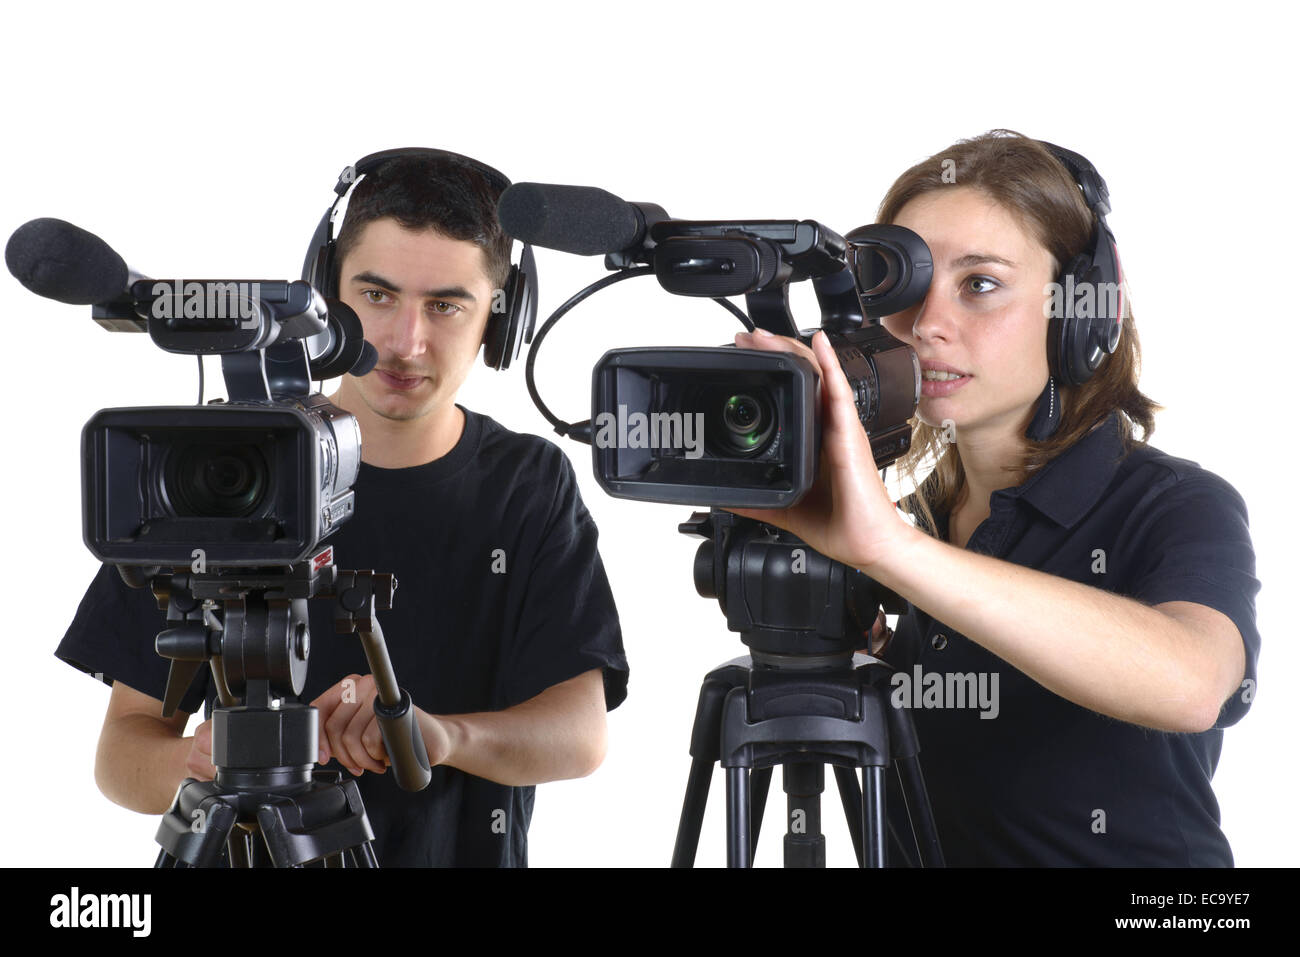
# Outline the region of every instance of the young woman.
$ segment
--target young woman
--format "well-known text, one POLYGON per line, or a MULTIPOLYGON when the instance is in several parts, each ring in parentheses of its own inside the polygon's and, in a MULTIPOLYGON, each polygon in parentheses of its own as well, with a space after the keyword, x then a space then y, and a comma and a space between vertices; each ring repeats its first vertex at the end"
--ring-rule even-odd
POLYGON ((935 271, 924 302, 883 320, 890 333, 916 350, 925 376, 910 455, 899 465, 906 476, 937 457, 929 477, 901 503, 914 518, 910 523, 888 496, 856 414, 849 386, 823 333, 807 345, 761 332, 736 336, 738 347, 800 352, 819 367, 825 427, 819 485, 794 509, 735 512, 790 530, 822 553, 859 569, 900 594, 912 605, 882 655, 895 667, 922 744, 921 761, 948 865, 1231 866, 1211 785, 1225 727, 1238 721, 1250 704, 1257 650, 1254 562, 1244 502, 1223 479, 1146 445, 1157 406, 1137 389, 1139 345, 1125 296, 1118 347, 1089 378, 1074 386, 1059 339, 1063 269, 1092 242, 1099 222, 1070 170, 1042 143, 1000 130, 946 149, 904 173, 885 196, 878 219, 911 228, 930 245, 935 271))

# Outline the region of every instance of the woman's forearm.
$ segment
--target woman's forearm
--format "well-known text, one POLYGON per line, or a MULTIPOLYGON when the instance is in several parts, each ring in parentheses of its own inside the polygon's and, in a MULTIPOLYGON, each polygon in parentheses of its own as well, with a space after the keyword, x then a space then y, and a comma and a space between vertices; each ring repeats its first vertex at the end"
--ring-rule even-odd
POLYGON ((1194 605, 1181 615, 1180 603, 1154 607, 1095 588, 954 547, 910 528, 887 560, 863 571, 922 610, 1004 660, 1051 691, 1083 707, 1144 726, 1170 731, 1197 732, 1213 726, 1223 702, 1239 687, 1244 671, 1244 651, 1240 634, 1227 617, 1194 605))

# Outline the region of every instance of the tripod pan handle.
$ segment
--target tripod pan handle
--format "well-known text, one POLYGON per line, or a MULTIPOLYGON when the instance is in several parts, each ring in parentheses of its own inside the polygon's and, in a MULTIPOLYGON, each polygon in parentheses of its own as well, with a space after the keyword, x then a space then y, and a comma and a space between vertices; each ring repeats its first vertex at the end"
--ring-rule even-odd
POLYGON ((419 732, 409 693, 402 689, 399 703, 393 708, 386 708, 377 697, 374 701, 374 709, 398 785, 406 791, 420 791, 431 781, 431 770, 424 741, 419 732))

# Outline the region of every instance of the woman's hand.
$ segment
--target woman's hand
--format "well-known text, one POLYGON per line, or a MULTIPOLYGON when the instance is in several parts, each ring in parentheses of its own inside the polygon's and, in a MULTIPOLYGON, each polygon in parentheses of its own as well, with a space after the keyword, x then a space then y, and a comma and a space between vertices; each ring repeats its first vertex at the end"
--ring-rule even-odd
POLYGON ((812 339, 813 349, 791 338, 761 332, 736 334, 737 348, 798 353, 811 361, 819 372, 823 422, 821 456, 816 484, 795 507, 783 509, 727 509, 733 513, 786 529, 829 558, 858 568, 870 575, 913 531, 893 505, 877 470, 866 434, 859 419, 850 387, 825 334, 819 331, 812 339))

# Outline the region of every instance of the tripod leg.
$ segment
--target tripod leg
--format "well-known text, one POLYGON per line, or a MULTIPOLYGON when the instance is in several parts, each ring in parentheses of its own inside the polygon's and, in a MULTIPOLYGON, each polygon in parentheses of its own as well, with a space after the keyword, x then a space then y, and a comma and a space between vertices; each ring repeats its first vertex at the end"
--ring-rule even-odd
POLYGON ((727 809, 727 867, 747 868, 753 865, 750 851, 750 816, 749 769, 742 767, 728 767, 726 771, 727 809))
POLYGON ((723 702, 731 690, 744 684, 745 670, 733 665, 725 665, 707 674, 702 684, 693 725, 689 752, 693 758, 671 863, 671 867, 690 867, 694 865, 714 764, 720 760, 719 739, 723 702))
POLYGON ((884 868, 885 832, 885 807, 884 768, 878 765, 863 767, 862 836, 862 866, 876 868, 884 868))
POLYGON ((886 715, 889 722, 891 755, 898 772, 898 779, 918 850, 921 867, 941 867, 945 865, 934 819, 919 762, 920 747, 909 711, 901 708, 889 708, 886 715))
POLYGON ((692 867, 695 860, 715 759, 696 757, 692 762, 672 858, 671 866, 677 868, 692 867))
POLYGON ((862 838, 862 795, 855 772, 850 768, 835 765, 834 772, 848 828, 859 867, 863 867, 862 838))
POLYGON ((751 800, 751 830, 750 855, 752 860, 756 853, 758 840, 767 800, 773 768, 768 767, 751 771, 750 781, 752 793, 751 800))
POLYGON ((237 808, 215 792, 213 783, 188 779, 178 791, 171 807, 160 821, 156 839, 166 856, 157 858, 156 866, 191 867, 209 867, 218 866, 229 835, 237 819, 237 808))
POLYGON ((230 868, 250 868, 254 866, 253 862, 255 853, 253 845, 253 835, 241 825, 237 825, 231 832, 227 841, 227 850, 230 868))
POLYGON ((784 865, 790 868, 824 868, 826 863, 826 843, 820 827, 820 796, 824 788, 824 765, 803 762, 793 762, 783 765, 783 787, 787 795, 788 816, 787 821, 787 833, 784 840, 784 865))
POLYGON ((896 760, 899 778, 904 794, 904 799, 916 840, 922 867, 944 867, 945 863, 923 777, 920 770, 918 758, 914 755, 896 760))

